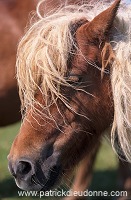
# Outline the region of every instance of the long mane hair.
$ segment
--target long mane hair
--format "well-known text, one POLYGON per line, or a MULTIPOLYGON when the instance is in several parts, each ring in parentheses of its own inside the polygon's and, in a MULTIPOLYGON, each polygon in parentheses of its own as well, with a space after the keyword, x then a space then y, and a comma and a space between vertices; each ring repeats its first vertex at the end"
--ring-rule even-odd
MULTIPOLYGON (((30 106, 33 110, 35 109, 34 104, 37 104, 43 108, 41 104, 34 98, 39 90, 41 92, 45 102, 45 110, 48 110, 51 104, 56 103, 57 106, 57 99, 61 99, 66 106, 71 109, 67 99, 60 93, 60 85, 66 85, 72 87, 68 82, 66 78, 68 70, 67 65, 69 54, 73 54, 72 50, 72 46, 75 45, 74 39, 71 33, 70 27, 78 20, 84 18, 91 20, 110 5, 108 3, 100 2, 96 4, 90 3, 83 3, 76 5, 62 6, 54 12, 51 12, 43 16, 41 13, 41 7, 44 2, 43 0, 38 4, 37 11, 37 20, 30 27, 20 42, 18 47, 17 62, 16 64, 17 68, 17 78, 19 87, 19 91, 22 104, 22 111, 27 109, 30 106)), ((112 64, 110 77, 112 85, 114 104, 114 119, 112 129, 112 144, 114 145, 116 135, 115 133, 116 129, 120 145, 127 159, 131 161, 131 135, 130 131, 131 123, 131 22, 131 6, 122 5, 114 21, 114 24, 110 36, 110 43, 115 54, 115 58, 112 64)), ((93 62, 91 67, 97 67, 93 62)))

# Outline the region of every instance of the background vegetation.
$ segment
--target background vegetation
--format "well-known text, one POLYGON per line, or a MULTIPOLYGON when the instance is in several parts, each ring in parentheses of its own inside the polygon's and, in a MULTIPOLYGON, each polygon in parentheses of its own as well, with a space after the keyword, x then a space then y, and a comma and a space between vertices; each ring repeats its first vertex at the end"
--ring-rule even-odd
MULTIPOLYGON (((14 138, 18 131, 20 126, 20 123, 15 124, 4 128, 0 128, 0 200, 16 200, 20 199, 25 200, 29 200, 34 199, 28 197, 26 198, 18 197, 18 191, 19 189, 17 188, 13 179, 10 175, 8 171, 7 156, 9 152, 10 147, 14 138)), ((94 168, 94 173, 92 183, 90 189, 91 190, 104 190, 109 191, 118 189, 117 188, 117 162, 116 157, 109 143, 104 139, 100 150, 98 153, 96 161, 94 168)), ((97 197, 95 198, 91 198, 91 200, 104 200, 104 199, 108 200, 107 196, 106 198, 102 197, 97 197)), ((41 198, 43 199, 45 200, 45 198, 41 198)))

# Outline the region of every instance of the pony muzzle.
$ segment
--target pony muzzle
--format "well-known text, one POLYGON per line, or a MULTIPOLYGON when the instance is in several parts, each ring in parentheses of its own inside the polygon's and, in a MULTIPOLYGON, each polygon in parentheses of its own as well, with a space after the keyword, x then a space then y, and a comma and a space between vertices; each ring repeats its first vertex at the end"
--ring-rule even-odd
POLYGON ((36 161, 32 161, 31 159, 21 159, 17 161, 14 162, 13 160, 9 158, 9 163, 8 167, 11 174, 15 179, 17 186, 21 189, 29 191, 33 190, 38 191, 43 190, 41 191, 45 191, 49 190, 55 186, 58 181, 60 177, 62 170, 61 165, 60 165, 56 156, 57 155, 51 155, 51 156, 44 161, 43 161, 40 159, 36 161))

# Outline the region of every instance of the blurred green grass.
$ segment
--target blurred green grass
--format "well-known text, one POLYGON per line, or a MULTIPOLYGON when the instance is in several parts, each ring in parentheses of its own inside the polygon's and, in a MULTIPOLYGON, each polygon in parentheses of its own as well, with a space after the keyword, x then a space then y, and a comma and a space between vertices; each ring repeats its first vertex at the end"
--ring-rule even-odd
MULTIPOLYGON (((18 197, 18 193, 16 192, 20 189, 17 188, 13 179, 9 173, 8 170, 7 156, 9 152, 10 147, 19 129, 20 125, 20 123, 16 123, 16 124, 2 128, 0 128, 0 200, 16 200, 20 199, 25 200, 29 200, 34 199, 28 197, 26 198, 18 197)), ((91 190, 100 191, 98 190, 103 190, 109 191, 114 190, 116 189, 117 171, 117 162, 115 154, 112 149, 110 144, 104 139, 102 143, 102 145, 99 152, 98 153, 94 168, 94 173, 92 183, 90 189, 91 190)), ((99 200, 98 196, 96 199, 92 197, 91 200, 99 200)), ((104 197, 100 197, 100 200, 105 200, 104 199, 104 197)), ((107 200, 107 196, 106 199, 107 200)))

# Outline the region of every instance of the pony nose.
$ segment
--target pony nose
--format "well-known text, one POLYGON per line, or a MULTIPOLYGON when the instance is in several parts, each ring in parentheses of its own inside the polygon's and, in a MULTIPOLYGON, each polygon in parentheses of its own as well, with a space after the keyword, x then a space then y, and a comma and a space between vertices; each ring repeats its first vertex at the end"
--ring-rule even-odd
POLYGON ((32 163, 28 161, 25 161, 21 160, 17 162, 13 165, 12 166, 10 162, 9 167, 9 169, 12 175, 16 178, 18 178, 26 181, 27 180, 31 178, 34 173, 34 167, 32 163))
POLYGON ((16 167, 16 175, 18 175, 22 177, 26 176, 26 175, 30 174, 31 170, 32 172, 32 167, 30 163, 26 161, 19 161, 16 167))

